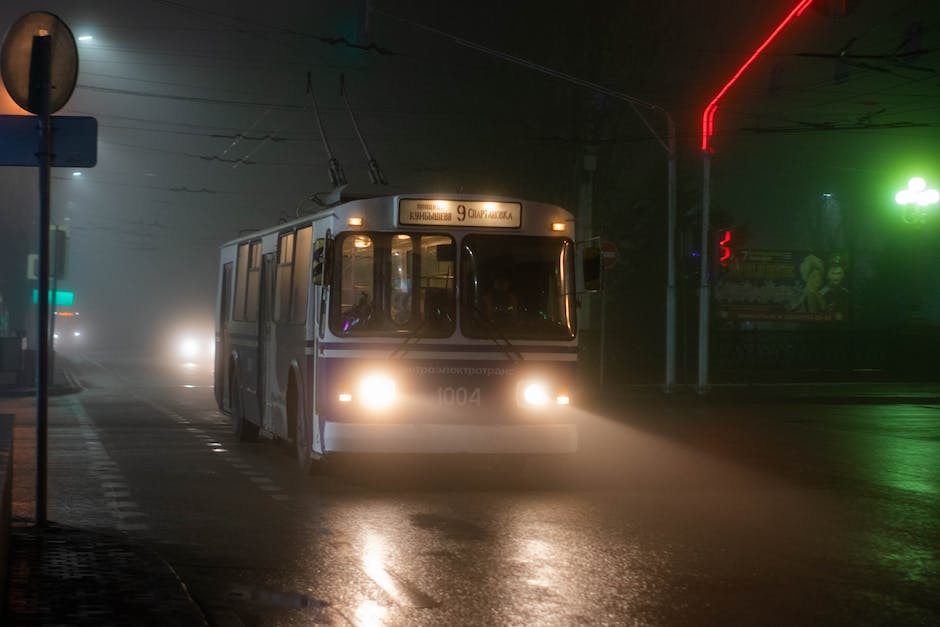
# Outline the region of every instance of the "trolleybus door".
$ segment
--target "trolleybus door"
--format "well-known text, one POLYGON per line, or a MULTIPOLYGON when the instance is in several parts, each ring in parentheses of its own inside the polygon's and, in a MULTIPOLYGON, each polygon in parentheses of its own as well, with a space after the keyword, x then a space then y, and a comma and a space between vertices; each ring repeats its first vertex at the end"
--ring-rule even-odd
POLYGON ((223 265, 217 323, 219 331, 219 335, 216 339, 214 381, 214 386, 217 404, 221 411, 226 412, 231 410, 230 403, 229 376, 228 367, 232 348, 231 343, 229 325, 231 310, 232 262, 223 265))
POLYGON ((259 424, 268 427, 265 423, 270 420, 269 390, 273 389, 269 380, 271 376, 276 377, 276 350, 273 344, 275 340, 274 325, 274 298, 276 261, 273 253, 264 253, 262 263, 261 287, 258 332, 258 392, 259 424))

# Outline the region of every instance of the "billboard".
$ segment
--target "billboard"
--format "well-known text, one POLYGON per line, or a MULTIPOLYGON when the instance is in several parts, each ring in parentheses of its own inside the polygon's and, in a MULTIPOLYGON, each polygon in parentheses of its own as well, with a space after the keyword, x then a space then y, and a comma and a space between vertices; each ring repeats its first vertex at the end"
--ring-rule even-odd
POLYGON ((736 253, 727 265, 718 272, 714 290, 719 319, 723 321, 782 322, 815 323, 847 320, 850 314, 851 295, 847 285, 847 267, 845 255, 840 253, 820 253, 809 251, 775 250, 744 250, 736 253))

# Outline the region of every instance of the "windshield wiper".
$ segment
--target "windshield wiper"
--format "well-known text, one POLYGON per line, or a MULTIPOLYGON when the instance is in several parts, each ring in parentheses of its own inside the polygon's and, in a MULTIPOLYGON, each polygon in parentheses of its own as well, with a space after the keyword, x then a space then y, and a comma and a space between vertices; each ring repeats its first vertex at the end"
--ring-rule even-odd
POLYGON ((399 356, 399 353, 402 357, 407 353, 409 344, 413 339, 415 344, 423 337, 420 332, 427 323, 429 318, 425 317, 415 328, 410 331, 400 346, 395 348, 389 356, 389 359, 393 359, 399 356))
POLYGON ((492 339, 497 345, 502 347, 509 358, 513 361, 522 361, 524 359, 521 353, 502 332, 498 325, 492 319, 487 316, 473 303, 463 303, 475 314, 475 318, 484 322, 493 332, 488 339, 492 339), (499 344, 500 339, 505 345, 499 344))

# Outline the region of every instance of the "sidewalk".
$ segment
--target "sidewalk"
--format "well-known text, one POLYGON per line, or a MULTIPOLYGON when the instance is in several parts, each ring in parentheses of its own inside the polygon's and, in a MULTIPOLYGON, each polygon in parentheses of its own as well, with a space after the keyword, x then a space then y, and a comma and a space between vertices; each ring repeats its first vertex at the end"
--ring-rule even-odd
POLYGON ((50 523, 44 529, 33 525, 13 524, 7 593, 0 622, 5 625, 147 625, 204 626, 209 623, 171 567, 154 552, 117 533, 108 534, 50 523))
MULTIPOLYGON (((0 625, 140 625, 207 626, 207 619, 171 566, 154 551, 122 533, 67 526, 50 521, 44 528, 35 525, 36 421, 34 390, 7 390, 0 394, 0 485, 10 480, 10 489, 4 492, 0 504, 7 516, 0 515, 0 557, 8 556, 5 583, 0 577, 0 625)), ((67 373, 58 368, 49 396, 74 392, 81 389, 67 373)))

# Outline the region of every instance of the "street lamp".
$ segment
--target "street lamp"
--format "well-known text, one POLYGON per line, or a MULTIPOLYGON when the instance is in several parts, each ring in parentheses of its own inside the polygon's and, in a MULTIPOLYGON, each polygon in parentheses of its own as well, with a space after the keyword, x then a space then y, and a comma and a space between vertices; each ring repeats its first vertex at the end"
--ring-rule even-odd
POLYGON ((913 177, 908 182, 907 188, 900 191, 895 195, 895 202, 905 208, 904 219, 907 223, 923 222, 926 216, 927 208, 940 202, 940 192, 936 189, 928 189, 925 179, 918 177, 913 177))
POLYGON ((927 189, 925 179, 918 177, 914 177, 909 180, 907 189, 902 190, 897 193, 895 197, 896 202, 901 205, 915 204, 922 207, 938 203, 940 200, 940 192, 935 189, 927 189))
POLYGON ((702 125, 703 175, 702 216, 700 271, 698 376, 698 389, 700 393, 706 390, 708 383, 709 339, 709 308, 710 304, 709 291, 708 262, 710 219, 710 175, 712 147, 710 141, 714 131, 714 123, 719 101, 744 72, 769 45, 789 22, 803 13, 814 0, 800 0, 790 12, 776 27, 767 38, 748 58, 711 100, 703 112, 702 125))

